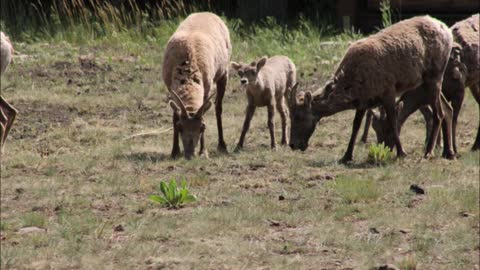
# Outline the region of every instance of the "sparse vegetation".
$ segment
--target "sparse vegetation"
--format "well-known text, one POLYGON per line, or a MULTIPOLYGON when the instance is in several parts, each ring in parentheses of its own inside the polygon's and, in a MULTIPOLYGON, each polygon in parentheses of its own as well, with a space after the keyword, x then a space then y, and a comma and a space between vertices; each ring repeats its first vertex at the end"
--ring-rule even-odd
POLYGON ((186 181, 182 179, 181 186, 177 186, 177 183, 175 179, 171 179, 169 183, 164 182, 160 182, 158 191, 158 195, 156 194, 149 195, 149 199, 153 202, 166 206, 170 208, 178 208, 183 206, 188 203, 196 201, 195 195, 190 194, 189 190, 186 186, 186 181))
POLYGON ((371 164, 376 165, 385 165, 393 161, 395 156, 392 150, 387 146, 383 143, 379 144, 374 144, 370 145, 368 153, 367 161, 371 164))
MULTIPOLYGON (((165 100, 167 91, 159 76, 164 46, 180 19, 171 19, 147 28, 149 35, 136 39, 136 28, 92 36, 71 30, 63 35, 59 32, 12 38, 18 56, 1 79, 2 86, 13 85, 1 93, 20 111, 1 159, 1 269, 142 269, 146 268, 181 269, 315 269, 321 267, 332 269, 367 269, 380 263, 389 262, 405 269, 474 269, 478 264, 479 154, 470 152, 478 119, 477 105, 468 90, 459 120, 457 140, 461 157, 454 162, 439 158, 421 160, 425 126, 422 117, 416 113, 407 122, 402 137, 408 157, 387 166, 373 167, 365 163, 370 148, 358 144, 354 154, 359 158, 347 166, 336 163, 345 149, 354 112, 348 111, 322 120, 306 152, 295 152, 280 146, 276 152, 270 151, 264 109, 253 119, 245 150, 237 154, 232 153, 241 128, 246 99, 237 79, 230 78, 224 102, 224 133, 229 155, 216 153, 217 135, 214 112, 207 112, 206 148, 210 150, 210 159, 198 158, 189 161, 169 159, 172 132, 126 139, 129 135, 171 126, 171 111, 165 100), (188 188, 199 198, 194 207, 185 207, 175 211, 151 203, 147 198, 157 189, 159 179, 184 179, 188 188), (42 234, 19 234, 17 230, 30 225, 46 229, 42 234), (412 183, 421 184, 428 192, 421 197, 407 191, 412 183), (124 230, 113 229, 120 223, 124 230)), ((285 54, 297 65, 298 81, 311 90, 321 87, 331 74, 350 41, 362 37, 355 33, 335 34, 327 28, 320 29, 308 23, 287 30, 273 20, 249 26, 230 19, 228 25, 232 34, 233 60, 238 62, 267 55, 285 54)))

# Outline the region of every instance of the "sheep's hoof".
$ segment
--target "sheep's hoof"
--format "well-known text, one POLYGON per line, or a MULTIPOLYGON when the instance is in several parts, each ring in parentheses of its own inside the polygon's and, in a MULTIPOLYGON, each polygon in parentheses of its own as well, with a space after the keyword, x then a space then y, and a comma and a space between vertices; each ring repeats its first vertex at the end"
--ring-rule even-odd
POLYGON ((225 144, 220 144, 217 146, 217 150, 220 154, 221 153, 227 154, 228 153, 227 148, 225 144))
POLYGON ((347 164, 351 162, 352 162, 352 157, 350 156, 346 156, 342 157, 339 161, 339 163, 343 164, 347 164))
POLYGON ((425 159, 433 159, 434 157, 434 156, 433 152, 427 152, 424 156, 425 159))
POLYGON ((180 158, 181 154, 178 150, 178 152, 176 151, 174 152, 172 152, 171 155, 171 159, 176 159, 180 158))
POLYGON ((397 158, 401 159, 406 157, 408 155, 404 152, 399 152, 401 153, 397 153, 397 158))
POLYGON ((198 155, 201 157, 207 159, 209 159, 209 156, 208 151, 205 150, 198 155))
POLYGON ((456 160, 457 157, 455 156, 457 155, 451 152, 446 152, 448 153, 444 153, 443 152, 442 157, 449 160, 456 160))

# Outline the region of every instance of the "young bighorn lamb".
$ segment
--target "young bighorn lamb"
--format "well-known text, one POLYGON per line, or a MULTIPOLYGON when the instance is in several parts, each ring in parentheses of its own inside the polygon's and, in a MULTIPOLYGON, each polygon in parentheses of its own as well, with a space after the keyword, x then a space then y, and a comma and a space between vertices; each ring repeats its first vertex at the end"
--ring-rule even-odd
POLYGON ((249 128, 251 120, 257 107, 267 106, 268 112, 268 125, 270 133, 271 145, 272 149, 276 147, 274 132, 274 116, 275 106, 281 117, 282 131, 281 145, 287 145, 287 128, 288 108, 286 104, 286 94, 292 88, 296 81, 296 68, 292 61, 286 56, 274 56, 268 59, 264 56, 257 62, 253 62, 249 65, 232 62, 232 66, 238 73, 242 85, 245 86, 248 102, 246 110, 246 114, 240 138, 236 149, 239 150, 243 147, 245 136, 249 128))
MULTIPOLYGON (((14 107, 5 100, 3 96, 0 96, 0 151, 4 152, 3 151, 4 144, 8 134, 16 117, 17 111, 14 107)), ((0 76, 2 75, 11 61, 13 54, 13 47, 8 37, 2 32, 0 32, 0 76)))
POLYGON ((346 162, 351 161, 356 137, 366 110, 379 105, 383 105, 385 109, 390 128, 394 131, 397 156, 406 156, 400 141, 396 124, 395 101, 397 96, 423 85, 426 92, 428 103, 432 108, 434 113, 433 132, 428 144, 425 156, 433 155, 433 150, 443 116, 443 112, 440 105, 440 94, 443 75, 449 56, 453 40, 451 32, 444 24, 428 16, 421 16, 399 22, 371 36, 355 42, 350 46, 336 71, 332 81, 328 82, 322 92, 312 93, 308 91, 303 94, 303 99, 299 100, 295 94, 296 88, 292 92, 292 98, 290 103, 291 123, 291 148, 305 150, 308 146, 308 141, 312 134, 319 119, 349 109, 357 109, 353 123, 352 133, 347 150, 341 161, 346 162))
POLYGON ((217 89, 216 94, 215 109, 217 121, 218 137, 218 150, 224 152, 228 151, 223 137, 222 118, 222 102, 226 88, 228 77, 228 67, 232 49, 228 29, 222 20, 214 14, 206 12, 191 14, 183 21, 168 42, 164 53, 163 70, 163 78, 172 98, 169 103, 173 110, 173 124, 174 130, 171 156, 174 158, 180 155, 179 140, 179 133, 182 140, 185 158, 190 159, 195 155, 195 148, 200 139, 200 148, 199 153, 207 155, 204 143, 204 137, 205 125, 203 116, 212 104, 210 100, 213 95, 210 91, 215 83, 217 89))
MULTIPOLYGON (((424 89, 420 87, 403 95, 397 103, 396 109, 397 117, 397 124, 398 132, 400 133, 403 125, 409 116, 419 108, 426 121, 426 139, 427 143, 431 135, 433 122, 432 111, 428 106, 424 106, 427 97, 424 89)), ((443 144, 443 157, 451 159, 455 158, 456 154, 452 146, 452 128, 453 110, 446 98, 441 94, 441 104, 444 114, 444 118, 442 122, 443 144)), ((394 143, 394 139, 393 134, 389 128, 388 122, 384 114, 378 114, 372 110, 372 126, 377 136, 377 142, 382 143, 393 149, 394 143)), ((436 143, 438 147, 440 143, 438 139, 436 143)), ((436 138, 440 139, 441 135, 436 138)))

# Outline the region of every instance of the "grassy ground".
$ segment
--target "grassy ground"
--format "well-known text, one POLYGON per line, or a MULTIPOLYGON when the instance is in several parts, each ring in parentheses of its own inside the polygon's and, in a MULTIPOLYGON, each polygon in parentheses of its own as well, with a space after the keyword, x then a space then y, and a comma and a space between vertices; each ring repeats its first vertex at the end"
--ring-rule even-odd
MULTIPOLYGON (((215 153, 217 133, 213 109, 207 115, 207 143, 211 159, 170 160, 171 133, 125 139, 132 134, 171 126, 171 112, 166 103, 166 90, 161 80, 160 70, 165 42, 175 28, 175 22, 156 28, 154 38, 138 41, 120 34, 103 40, 79 43, 54 42, 14 43, 19 55, 2 79, 2 89, 9 85, 14 86, 1 93, 20 110, 2 159, 1 178, 1 267, 7 269, 365 269, 383 263, 394 263, 402 269, 479 269, 479 153, 469 152, 477 127, 479 112, 473 98, 468 94, 459 121, 458 140, 461 156, 456 162, 442 159, 422 160, 424 124, 417 114, 407 122, 402 138, 409 157, 384 167, 374 167, 367 164, 368 145, 358 144, 354 154, 355 164, 346 166, 336 163, 346 148, 354 112, 349 111, 321 120, 306 152, 293 152, 286 148, 270 151, 265 109, 257 109, 243 152, 226 156, 215 153), (180 210, 167 210, 149 202, 147 197, 155 191, 159 182, 173 177, 185 180, 198 201, 180 210), (21 235, 19 229, 31 226, 43 228, 47 231, 21 235), (418 184, 426 190, 426 195, 416 195, 408 190, 411 184, 418 184)), ((320 87, 333 70, 354 35, 323 36, 316 30, 306 29, 284 33, 281 28, 272 24, 268 27, 257 27, 254 35, 232 31, 234 51, 232 60, 245 62, 265 55, 284 54, 290 56, 304 76, 300 81, 313 87, 320 87)), ((224 123, 226 140, 231 151, 239 138, 246 102, 237 78, 232 76, 224 103, 224 123)), ((276 115, 277 139, 280 140, 280 120, 276 115)), ((375 141, 372 133, 368 142, 375 141)))

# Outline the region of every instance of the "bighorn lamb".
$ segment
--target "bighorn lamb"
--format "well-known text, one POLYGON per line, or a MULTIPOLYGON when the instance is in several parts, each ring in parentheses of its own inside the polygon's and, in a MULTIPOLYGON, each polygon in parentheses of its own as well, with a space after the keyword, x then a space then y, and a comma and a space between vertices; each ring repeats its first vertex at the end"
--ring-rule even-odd
POLYGON ((350 46, 335 73, 333 80, 329 81, 321 92, 312 93, 308 91, 303 94, 300 99, 295 94, 297 88, 293 89, 290 105, 291 121, 291 148, 305 150, 308 146, 308 141, 312 134, 319 119, 349 109, 357 109, 353 123, 352 133, 347 150, 341 161, 346 162, 351 161, 356 137, 363 118, 367 109, 381 105, 385 108, 390 128, 394 131, 397 156, 406 156, 400 141, 396 124, 395 101, 397 96, 423 85, 426 92, 428 103, 432 107, 434 114, 433 131, 427 147, 425 156, 433 155, 433 150, 443 116, 443 112, 440 104, 440 94, 443 76, 451 50, 453 39, 451 32, 444 24, 428 16, 421 16, 402 21, 387 28, 374 35, 355 42, 350 46))
POLYGON ((243 147, 245 136, 249 128, 251 120, 257 107, 267 106, 268 112, 268 127, 270 132, 271 144, 273 150, 276 146, 274 132, 274 118, 275 106, 281 117, 282 131, 281 145, 287 145, 287 128, 288 108, 286 104, 286 95, 291 89, 296 82, 296 69, 294 64, 287 56, 274 56, 268 59, 264 56, 257 62, 254 61, 250 64, 240 64, 232 62, 232 66, 238 73, 242 86, 245 86, 248 102, 246 110, 246 114, 240 138, 236 150, 240 150, 243 147))
MULTIPOLYGON (((3 151, 5 141, 17 114, 17 110, 5 100, 3 96, 0 96, 0 151, 4 152, 3 151)), ((3 74, 12 59, 13 53, 13 47, 8 37, 2 32, 0 32, 0 76, 3 74)))
POLYGON ((174 130, 171 156, 176 157, 180 155, 179 140, 179 133, 182 140, 185 158, 190 159, 195 155, 195 148, 200 139, 200 154, 208 155, 205 149, 204 137, 205 125, 203 117, 212 104, 210 100, 213 95, 210 91, 215 83, 217 88, 215 105, 218 133, 218 150, 224 152, 228 151, 223 137, 222 118, 222 102, 227 85, 229 61, 232 50, 228 29, 222 20, 214 14, 206 12, 191 14, 183 21, 168 42, 164 55, 163 66, 163 79, 171 95, 170 105, 173 110, 173 124, 174 130))
MULTIPOLYGON (((442 92, 445 97, 451 104, 453 109, 452 124, 452 139, 454 152, 458 153, 456 145, 456 128, 458 116, 463 103, 465 92, 465 87, 469 87, 475 99, 480 107, 480 53, 479 44, 480 40, 479 31, 479 16, 478 14, 457 23, 451 28, 455 42, 453 46, 444 76, 442 88, 442 92)), ((379 142, 384 142, 388 145, 393 145, 393 134, 386 133, 387 125, 385 119, 377 115, 373 120, 375 124, 374 128, 379 142)), ((413 96, 405 99, 403 109, 400 110, 399 126, 421 105, 418 100, 422 98, 418 93, 413 96)), ((425 118, 427 125, 427 136, 431 133, 430 129, 432 120, 431 111, 428 107, 422 107, 421 111, 425 118)), ((472 150, 480 150, 480 123, 479 128, 472 150)), ((365 126, 365 132, 368 128, 368 117, 365 126)), ((366 137, 366 132, 362 137, 366 137)))
MULTIPOLYGON (((420 87, 403 95, 397 103, 396 109, 397 117, 397 124, 398 132, 400 133, 403 125, 409 116, 419 108, 425 119, 427 133, 426 140, 427 143, 431 135, 433 122, 432 111, 428 106, 424 106, 427 97, 424 89, 420 87)), ((456 154, 452 146, 452 136, 453 110, 445 97, 441 93, 441 104, 444 114, 444 118, 442 122, 443 144, 443 157, 451 159, 455 158, 456 154)), ((390 129, 384 113, 378 114, 372 110, 372 126, 377 136, 377 143, 383 143, 392 149, 394 145, 394 141, 393 134, 390 129)), ((438 136, 436 144, 439 146, 441 136, 438 136)))

